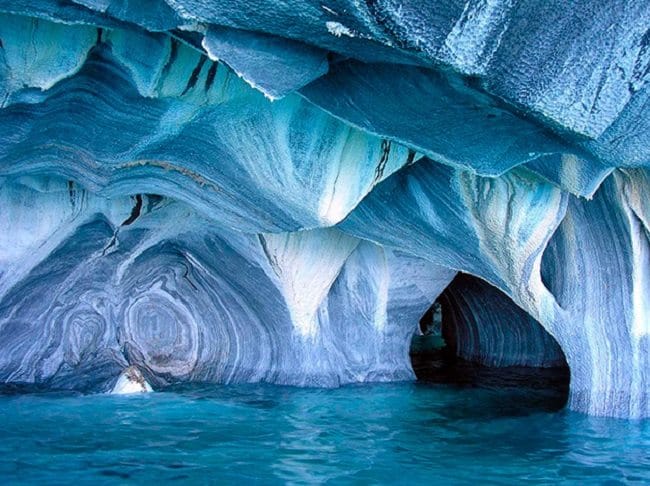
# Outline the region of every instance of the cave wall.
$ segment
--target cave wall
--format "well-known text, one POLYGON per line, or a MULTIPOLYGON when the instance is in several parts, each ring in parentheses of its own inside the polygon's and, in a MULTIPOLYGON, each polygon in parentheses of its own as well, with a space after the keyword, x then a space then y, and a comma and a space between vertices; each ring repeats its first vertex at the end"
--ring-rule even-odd
POLYGON ((503 367, 516 366, 549 368, 550 367, 566 367, 566 360, 560 347, 553 337, 531 316, 511 301, 509 297, 484 281, 466 274, 458 274, 438 299, 442 308, 442 331, 444 339, 457 356, 469 361, 492 367, 503 367))
POLYGON ((600 415, 612 413, 612 407, 617 415, 638 417, 647 415, 650 385, 649 365, 650 317, 647 310, 650 293, 648 282, 649 259, 648 192, 650 188, 647 170, 634 170, 617 173, 606 181, 592 201, 571 201, 565 218, 550 243, 543 260, 542 275, 562 308, 557 319, 547 324, 547 328, 557 337, 565 352, 572 371, 571 407, 600 415))
POLYGON ((398 251, 363 242, 332 228, 281 234, 246 234, 219 227, 185 204, 157 196, 140 195, 113 200, 104 199, 59 179, 6 180, 0 189, 3 208, 1 247, 6 258, 1 262, 3 287, 0 302, 0 381, 100 392, 109 388, 124 366, 138 365, 155 386, 187 381, 228 383, 261 381, 306 386, 336 386, 349 382, 413 379, 408 352, 413 322, 448 284, 455 272, 398 251))
POLYGON ((650 416, 647 349, 648 199, 650 45, 647 28, 650 8, 642 1, 572 2, 453 1, 294 2, 151 0, 0 1, 0 379, 82 389, 103 389, 126 364, 138 364, 155 384, 179 381, 257 381, 328 386, 356 381, 412 378, 407 345, 421 315, 458 271, 478 277, 505 294, 558 342, 572 370, 570 407, 596 415, 650 416))

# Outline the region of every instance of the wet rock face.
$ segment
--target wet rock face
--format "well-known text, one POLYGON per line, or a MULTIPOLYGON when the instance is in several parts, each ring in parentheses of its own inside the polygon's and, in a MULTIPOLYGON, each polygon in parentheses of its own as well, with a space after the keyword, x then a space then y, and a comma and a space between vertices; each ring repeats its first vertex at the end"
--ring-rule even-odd
MULTIPOLYGON (((0 5, 0 381, 107 392, 124 369, 136 365, 155 387, 179 381, 259 381, 324 386, 361 381, 413 378, 407 349, 420 317, 459 271, 482 279, 513 302, 489 315, 473 312, 475 325, 516 346, 511 357, 530 346, 551 360, 560 346, 572 371, 570 407, 598 415, 650 416, 649 387, 649 179, 650 8, 646 2, 513 2, 509 0, 453 2, 400 1, 264 2, 246 0, 82 1, 19 0, 0 5), (538 323, 553 339, 524 331, 514 341, 495 323, 514 314, 538 323)), ((472 310, 471 289, 456 289, 472 310)))

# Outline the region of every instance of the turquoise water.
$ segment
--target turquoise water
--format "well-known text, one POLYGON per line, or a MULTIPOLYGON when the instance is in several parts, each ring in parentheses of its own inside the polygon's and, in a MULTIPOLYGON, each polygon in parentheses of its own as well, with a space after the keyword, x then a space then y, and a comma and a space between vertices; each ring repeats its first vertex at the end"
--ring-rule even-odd
POLYGON ((336 389, 302 389, 269 385, 195 386, 135 396, 48 394, 5 394, 0 396, 0 482, 92 483, 163 482, 312 483, 471 483, 490 484, 530 482, 595 484, 650 481, 650 423, 594 418, 559 410, 554 392, 529 388, 476 388, 417 383, 351 385, 336 389))

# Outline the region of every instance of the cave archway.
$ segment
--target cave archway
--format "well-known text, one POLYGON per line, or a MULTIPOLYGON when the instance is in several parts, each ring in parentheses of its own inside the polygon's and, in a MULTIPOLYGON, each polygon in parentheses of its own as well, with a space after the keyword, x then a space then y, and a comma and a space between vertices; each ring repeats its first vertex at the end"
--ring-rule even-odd
POLYGON ((563 352, 556 340, 544 329, 542 325, 519 307, 504 293, 482 280, 471 275, 459 273, 421 318, 418 331, 414 337, 411 346, 411 360, 414 371, 419 381, 474 386, 505 387, 522 386, 556 390, 557 409, 565 405, 568 396, 569 382, 569 369, 563 352))

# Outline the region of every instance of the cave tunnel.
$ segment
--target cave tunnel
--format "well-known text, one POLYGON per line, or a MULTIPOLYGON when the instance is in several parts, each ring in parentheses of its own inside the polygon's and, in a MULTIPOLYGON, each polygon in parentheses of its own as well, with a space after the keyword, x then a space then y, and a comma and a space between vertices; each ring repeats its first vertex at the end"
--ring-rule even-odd
POLYGON ((565 355, 556 340, 545 330, 541 324, 516 305, 507 295, 479 278, 467 274, 459 273, 424 314, 420 320, 410 348, 411 362, 418 381, 467 387, 483 387, 499 389, 529 388, 546 393, 548 409, 555 410, 565 407, 568 398, 570 374, 565 355))

